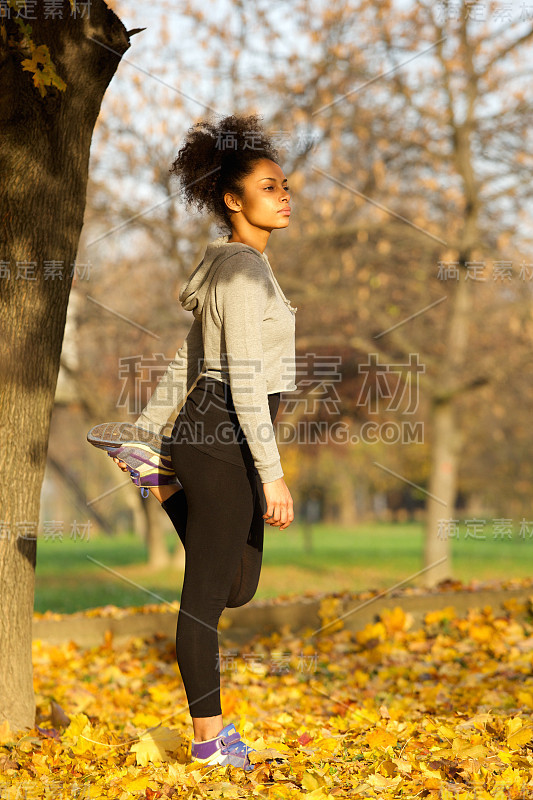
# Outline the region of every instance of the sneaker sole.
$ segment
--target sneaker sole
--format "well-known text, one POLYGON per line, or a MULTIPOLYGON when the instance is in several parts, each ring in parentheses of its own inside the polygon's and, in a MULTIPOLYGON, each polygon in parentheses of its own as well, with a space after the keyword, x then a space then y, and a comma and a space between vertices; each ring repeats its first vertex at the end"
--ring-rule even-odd
POLYGON ((197 764, 201 767, 212 766, 210 767, 224 766, 222 767, 232 766, 239 769, 243 769, 245 772, 249 772, 254 769, 254 765, 250 764, 245 765, 232 763, 232 760, 227 760, 229 756, 218 753, 206 759, 192 758, 190 762, 197 764))
POLYGON ((95 426, 87 433, 87 441, 98 448, 106 449, 128 443, 145 445, 153 452, 158 455, 168 455, 168 443, 165 442, 162 436, 142 428, 131 423, 104 423, 95 426))

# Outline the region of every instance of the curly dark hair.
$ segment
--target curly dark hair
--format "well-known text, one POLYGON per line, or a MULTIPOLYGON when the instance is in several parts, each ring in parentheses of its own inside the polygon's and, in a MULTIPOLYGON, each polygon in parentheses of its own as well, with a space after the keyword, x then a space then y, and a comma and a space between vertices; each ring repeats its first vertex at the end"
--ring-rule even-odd
POLYGON ((233 192, 241 196, 244 190, 243 179, 252 172, 257 161, 267 158, 279 163, 279 154, 262 128, 258 113, 245 116, 230 115, 216 123, 201 120, 189 128, 185 141, 169 171, 178 177, 185 202, 195 205, 199 210, 206 209, 210 212, 232 232, 231 213, 223 199, 225 192, 233 192))

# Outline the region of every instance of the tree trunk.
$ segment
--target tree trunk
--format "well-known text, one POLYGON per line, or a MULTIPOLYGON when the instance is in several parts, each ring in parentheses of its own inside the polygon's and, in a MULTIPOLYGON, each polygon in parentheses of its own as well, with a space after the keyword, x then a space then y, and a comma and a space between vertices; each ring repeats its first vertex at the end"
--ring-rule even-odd
POLYGON ((433 432, 433 444, 431 454, 431 468, 429 486, 430 495, 427 502, 427 515, 424 554, 424 567, 432 567, 421 575, 423 585, 430 587, 444 579, 452 577, 450 535, 452 529, 446 521, 454 518, 455 504, 457 492, 457 477, 461 440, 452 400, 434 404, 432 410, 433 432))
MULTIPOLYGON (((453 305, 448 332, 446 357, 442 368, 437 396, 432 397, 433 429, 430 490, 441 502, 433 497, 428 497, 424 566, 426 570, 422 576, 423 585, 431 586, 452 575, 449 540, 438 531, 438 518, 453 518, 457 491, 457 475, 462 439, 457 410, 457 401, 466 382, 465 365, 467 360, 472 306, 472 282, 467 273, 467 265, 473 260, 479 236, 478 221, 481 202, 479 182, 476 177, 471 137, 476 124, 476 106, 479 95, 479 87, 468 36, 469 25, 464 19, 461 24, 464 66, 470 79, 465 94, 466 105, 465 118, 461 123, 456 121, 451 95, 449 95, 449 118, 452 128, 451 145, 457 171, 462 180, 464 201, 464 221, 458 248, 459 279, 453 298, 453 305)), ((442 47, 438 51, 442 58, 442 47)))
POLYGON ((338 477, 339 487, 340 513, 339 524, 344 527, 351 527, 355 526, 357 522, 357 518, 355 500, 355 491, 353 475, 348 465, 339 470, 338 477))
MULTIPOLYGON (((439 523, 440 519, 453 519, 457 492, 457 478, 462 440, 461 432, 456 410, 457 401, 461 393, 458 388, 459 381, 464 380, 461 374, 468 352, 469 324, 472 302, 470 283, 462 273, 454 297, 454 303, 448 335, 447 359, 442 368, 439 395, 432 398, 431 411, 432 441, 429 492, 426 508, 426 526, 424 552, 424 571, 421 576, 421 584, 430 588, 442 580, 452 577, 451 550, 446 524, 439 523)), ((469 259, 465 254, 460 261, 463 266, 469 259)))
POLYGON ((161 515, 160 502, 150 495, 143 499, 139 491, 139 501, 142 505, 142 509, 145 521, 145 539, 147 547, 147 562, 150 567, 154 569, 159 569, 168 566, 170 558, 166 545, 161 524, 161 515))
POLYGON ((84 490, 79 484, 73 473, 57 459, 48 452, 48 462, 64 483, 66 487, 70 492, 76 504, 83 512, 88 513, 106 534, 110 535, 115 531, 110 522, 89 503, 87 496, 84 490))
MULTIPOLYGON (((84 216, 91 138, 105 90, 129 44, 127 32, 117 16, 100 0, 91 2, 90 17, 72 16, 67 0, 62 5, 62 17, 44 18, 43 3, 32 7, 31 38, 37 45, 47 45, 54 67, 67 88, 47 87, 43 98, 32 82, 32 73, 21 69, 21 52, 0 37, 0 134, 2 138, 0 198, 0 260, 4 263, 0 284, 3 354, 0 366, 0 425, 3 431, 0 494, 2 529, 0 544, 0 678, 0 722, 7 720, 14 731, 31 729, 36 722, 31 653, 37 533, 41 487, 45 468, 50 420, 54 402, 72 273, 84 216)), ((19 29, 14 20, 4 20, 9 42, 17 42, 19 29)))
POLYGON ((142 504, 140 500, 144 501, 140 494, 139 488, 135 491, 130 491, 128 486, 128 490, 124 498, 126 503, 132 514, 133 532, 135 538, 143 542, 146 541, 147 532, 146 525, 146 515, 142 504))

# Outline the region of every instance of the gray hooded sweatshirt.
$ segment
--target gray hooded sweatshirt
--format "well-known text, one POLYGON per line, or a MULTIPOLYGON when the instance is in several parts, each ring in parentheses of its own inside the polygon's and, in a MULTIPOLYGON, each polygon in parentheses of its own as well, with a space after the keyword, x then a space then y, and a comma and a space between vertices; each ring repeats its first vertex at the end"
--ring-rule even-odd
POLYGON ((183 344, 174 357, 135 424, 162 434, 171 414, 177 415, 200 375, 206 375, 229 384, 236 413, 262 482, 266 483, 284 476, 269 411, 268 393, 295 391, 295 311, 276 279, 266 255, 249 245, 228 241, 229 235, 217 238, 207 246, 203 259, 180 289, 179 299, 183 308, 192 312, 194 320, 183 344))

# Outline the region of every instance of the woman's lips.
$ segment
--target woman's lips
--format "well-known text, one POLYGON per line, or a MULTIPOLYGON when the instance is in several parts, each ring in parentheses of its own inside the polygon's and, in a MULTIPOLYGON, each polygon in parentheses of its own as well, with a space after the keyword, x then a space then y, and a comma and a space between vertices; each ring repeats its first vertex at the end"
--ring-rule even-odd
POLYGON ((290 207, 286 207, 282 209, 277 213, 282 213, 288 215, 290 215, 291 211, 291 209, 290 207))

